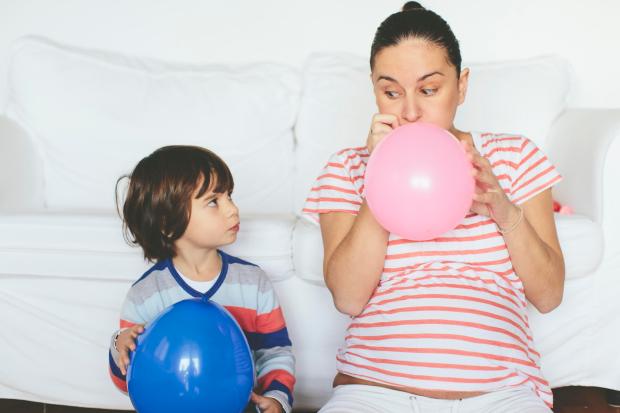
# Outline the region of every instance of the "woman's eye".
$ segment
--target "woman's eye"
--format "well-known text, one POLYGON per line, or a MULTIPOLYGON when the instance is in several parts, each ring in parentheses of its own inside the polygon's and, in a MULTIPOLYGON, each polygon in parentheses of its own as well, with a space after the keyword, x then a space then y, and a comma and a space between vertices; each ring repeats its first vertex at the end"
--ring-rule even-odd
POLYGON ((427 96, 431 96, 435 94, 437 90, 438 89, 429 88, 425 88, 421 90, 423 94, 427 96))
POLYGON ((215 199, 212 200, 207 203, 207 206, 212 207, 217 207, 217 200, 215 199))

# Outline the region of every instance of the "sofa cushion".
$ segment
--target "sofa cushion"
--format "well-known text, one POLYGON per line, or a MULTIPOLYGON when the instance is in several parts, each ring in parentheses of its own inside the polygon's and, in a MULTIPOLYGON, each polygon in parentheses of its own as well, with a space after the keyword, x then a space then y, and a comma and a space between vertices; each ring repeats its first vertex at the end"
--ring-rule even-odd
MULTIPOLYGON (((603 245, 603 234, 600 226, 585 216, 575 215, 570 216, 555 214, 557 230, 565 261, 566 279, 575 279, 590 276, 595 271, 602 259, 603 245)), ((322 267, 323 255, 323 247, 320 229, 317 224, 307 219, 300 219, 295 227, 294 234, 293 251, 296 274, 304 280, 318 284, 324 284, 322 267)))
MULTIPOLYGON (((143 260, 140 248, 132 247, 124 242, 119 218, 111 214, 61 213, 46 212, 25 214, 0 214, 0 259, 3 263, 0 273, 5 275, 20 274, 32 276, 108 280, 135 280, 151 265, 143 260)), ((261 266, 274 281, 291 277, 293 272, 291 240, 295 219, 292 215, 254 216, 241 216, 241 223, 237 242, 222 249, 227 252, 261 266)))
POLYGON ((244 213, 290 213, 292 208, 293 126, 298 109, 300 78, 297 71, 282 65, 256 64, 246 66, 194 65, 174 64, 59 45, 43 39, 28 37, 16 41, 11 58, 7 115, 22 125, 34 138, 43 161, 45 201, 50 208, 91 208, 112 211, 114 207, 114 187, 117 178, 131 170, 140 159, 159 147, 172 144, 188 144, 204 146, 215 151, 229 164, 236 181, 235 199, 244 213))
MULTIPOLYGON (((377 110, 371 84, 370 71, 367 59, 354 55, 332 53, 311 55, 304 69, 303 93, 298 120, 295 128, 298 145, 296 156, 298 175, 295 186, 295 208, 299 211, 312 183, 330 155, 339 149, 365 145, 372 116, 377 110)), ((568 87, 568 64, 558 57, 542 57, 533 59, 499 63, 462 65, 471 69, 469 86, 465 103, 459 108, 455 122, 456 128, 489 132, 519 133, 531 139, 544 149, 544 142, 552 122, 564 108, 568 87)))

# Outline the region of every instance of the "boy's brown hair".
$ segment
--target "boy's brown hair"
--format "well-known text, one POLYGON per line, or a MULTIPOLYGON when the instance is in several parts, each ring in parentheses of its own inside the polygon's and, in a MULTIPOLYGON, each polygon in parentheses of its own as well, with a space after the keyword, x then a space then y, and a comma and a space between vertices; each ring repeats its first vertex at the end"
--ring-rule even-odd
POLYGON ((143 249, 144 257, 150 261, 157 261, 176 256, 174 244, 184 233, 188 225, 191 212, 192 196, 199 198, 209 191, 216 193, 232 193, 234 186, 233 177, 226 163, 212 151, 196 146, 175 145, 162 147, 140 161, 130 175, 119 178, 116 185, 116 204, 119 211, 118 184, 125 178, 129 178, 129 184, 122 210, 123 230, 125 238, 130 245, 138 245, 143 249))

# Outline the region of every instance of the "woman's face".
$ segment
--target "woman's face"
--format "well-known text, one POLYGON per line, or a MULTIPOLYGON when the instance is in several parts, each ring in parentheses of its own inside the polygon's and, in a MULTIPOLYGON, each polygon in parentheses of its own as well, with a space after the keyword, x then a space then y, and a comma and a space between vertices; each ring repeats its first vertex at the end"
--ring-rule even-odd
POLYGON ((453 122, 457 108, 465 99, 469 70, 465 69, 461 72, 461 76, 457 79, 455 67, 449 62, 445 49, 425 40, 412 38, 403 40, 396 45, 382 49, 375 57, 374 69, 371 75, 379 113, 396 115, 399 121, 399 125, 419 121, 431 123, 448 130, 454 130, 453 122))

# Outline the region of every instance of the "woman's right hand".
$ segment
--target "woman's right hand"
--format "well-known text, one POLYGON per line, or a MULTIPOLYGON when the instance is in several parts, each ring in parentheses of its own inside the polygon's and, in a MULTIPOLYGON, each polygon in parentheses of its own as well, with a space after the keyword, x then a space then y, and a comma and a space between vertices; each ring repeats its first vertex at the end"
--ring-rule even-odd
POLYGON ((398 119, 395 115, 378 113, 373 116, 372 121, 367 140, 367 144, 368 152, 371 153, 381 140, 394 129, 398 127, 399 123, 398 119))
POLYGON ((135 351, 136 347, 135 341, 139 334, 144 333, 144 324, 137 324, 121 331, 118 336, 115 343, 116 348, 119 353, 119 367, 123 375, 126 375, 127 367, 129 363, 129 351, 135 351))

